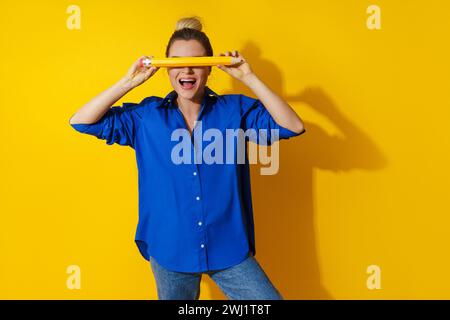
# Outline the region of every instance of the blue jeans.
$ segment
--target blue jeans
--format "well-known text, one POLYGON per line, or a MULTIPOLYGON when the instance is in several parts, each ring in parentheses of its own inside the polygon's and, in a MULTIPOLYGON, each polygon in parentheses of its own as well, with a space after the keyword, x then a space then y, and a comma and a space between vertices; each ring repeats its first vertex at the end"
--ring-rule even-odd
POLYGON ((198 300, 200 295, 200 283, 202 274, 208 274, 214 281, 228 298, 234 300, 283 300, 283 297, 273 285, 253 255, 251 255, 243 261, 236 265, 226 269, 194 273, 178 272, 170 271, 159 265, 153 257, 150 257, 150 263, 156 281, 158 297, 159 300, 198 300))

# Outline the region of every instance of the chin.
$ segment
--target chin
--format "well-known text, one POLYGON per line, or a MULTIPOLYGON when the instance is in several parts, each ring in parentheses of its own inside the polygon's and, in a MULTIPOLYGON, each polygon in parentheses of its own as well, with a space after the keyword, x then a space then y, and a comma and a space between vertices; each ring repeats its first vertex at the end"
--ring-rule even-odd
POLYGON ((182 88, 178 86, 176 89, 178 95, 186 99, 191 99, 195 97, 200 91, 201 93, 203 89, 204 91, 204 86, 198 87, 194 87, 193 89, 189 90, 185 90, 182 88))
POLYGON ((182 97, 186 99, 189 99, 194 97, 196 93, 196 90, 191 92, 186 92, 186 91, 182 89, 179 89, 177 90, 178 96, 182 97))

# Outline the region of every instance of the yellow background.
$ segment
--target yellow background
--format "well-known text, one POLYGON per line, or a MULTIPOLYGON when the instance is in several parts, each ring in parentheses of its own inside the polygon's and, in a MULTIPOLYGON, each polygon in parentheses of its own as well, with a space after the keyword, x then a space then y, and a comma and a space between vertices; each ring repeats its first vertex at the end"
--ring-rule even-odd
MULTIPOLYGON (((70 116, 93 97, 116 82, 140 55, 163 56, 176 21, 183 16, 199 15, 216 54, 228 50, 239 50, 259 76, 294 108, 305 122, 307 132, 298 138, 280 142, 280 172, 273 176, 260 176, 257 164, 251 167, 256 231, 257 258, 286 299, 339 299, 450 298, 449 224, 450 220, 449 84, 450 64, 449 60, 450 3, 446 1, 274 1, 53 1, 3 1, 1 5, 0 118, 1 155, 0 160, 0 299, 157 299, 156 289, 149 263, 140 256, 134 241, 138 205, 137 172, 133 149, 117 145, 109 146, 94 137, 77 133, 68 123, 70 116), (382 30, 368 30, 366 8, 372 4, 380 5, 382 30), (68 30, 66 8, 72 4, 81 7, 81 30, 68 30), (368 265, 378 265, 381 269, 381 290, 369 290, 366 285, 368 265), (77 264, 81 269, 81 290, 68 290, 66 267, 77 264)), ((117 102, 138 102, 150 95, 164 96, 172 89, 165 69, 117 102)), ((214 67, 208 85, 218 93, 253 93, 214 67)), ((223 299, 224 295, 206 275, 201 286, 201 299, 223 299)))

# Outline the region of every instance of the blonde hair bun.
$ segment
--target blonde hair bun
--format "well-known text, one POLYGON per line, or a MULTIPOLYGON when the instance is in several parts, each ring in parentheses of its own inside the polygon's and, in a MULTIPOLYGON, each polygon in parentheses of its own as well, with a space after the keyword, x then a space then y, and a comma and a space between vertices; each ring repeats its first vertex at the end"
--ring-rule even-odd
POLYGON ((176 31, 181 29, 186 28, 194 29, 200 31, 202 30, 202 24, 199 17, 193 16, 195 17, 190 17, 179 19, 176 24, 176 31))

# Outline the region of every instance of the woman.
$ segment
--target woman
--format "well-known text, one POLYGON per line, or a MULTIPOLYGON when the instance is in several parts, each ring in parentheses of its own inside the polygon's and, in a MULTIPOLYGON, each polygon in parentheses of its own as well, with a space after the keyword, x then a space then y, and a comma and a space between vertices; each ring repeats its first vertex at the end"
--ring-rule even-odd
MULTIPOLYGON (((208 274, 217 284, 229 299, 283 299, 279 292, 270 281, 255 258, 254 230, 248 162, 231 164, 220 161, 204 163, 197 157, 208 148, 203 149, 197 135, 199 125, 204 129, 217 129, 224 133, 226 129, 265 130, 265 135, 245 137, 260 144, 270 144, 278 139, 287 139, 305 132, 303 124, 291 107, 265 85, 251 69, 248 62, 236 51, 219 54, 241 58, 240 62, 230 66, 217 66, 223 71, 249 87, 259 99, 254 99, 241 94, 218 95, 206 85, 212 67, 180 67, 166 68, 174 90, 163 99, 156 96, 147 97, 139 103, 124 103, 123 107, 110 107, 124 95, 147 80, 157 72, 159 68, 142 66, 141 62, 144 56, 134 63, 125 77, 82 107, 70 120, 72 127, 80 132, 93 135, 109 144, 115 143, 130 146, 135 150, 139 176, 139 219, 135 240, 142 256, 149 261, 156 281, 159 299, 198 299, 200 294, 200 282, 202 274, 208 274), (181 163, 173 160, 181 154, 174 151, 178 145, 173 133, 182 128, 188 133, 189 145, 181 163)), ((202 26, 199 20, 195 17, 180 19, 166 49, 166 57, 201 56, 214 56, 208 37, 201 30, 202 26)), ((227 145, 226 156, 236 160, 235 152, 237 147, 227 145)))

